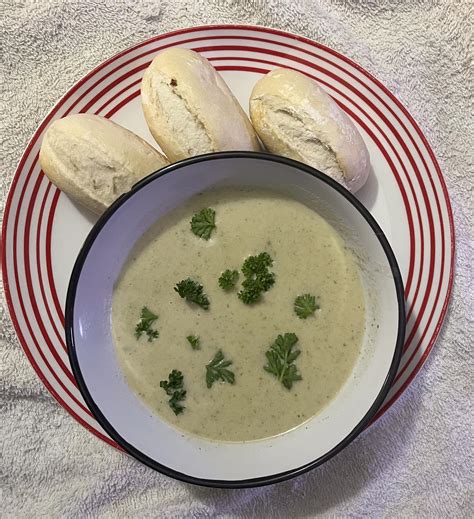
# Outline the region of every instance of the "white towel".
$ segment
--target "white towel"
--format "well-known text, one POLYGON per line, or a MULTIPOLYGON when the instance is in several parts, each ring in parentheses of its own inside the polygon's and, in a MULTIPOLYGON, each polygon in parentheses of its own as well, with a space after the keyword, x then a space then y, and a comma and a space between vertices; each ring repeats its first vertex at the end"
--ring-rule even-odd
POLYGON ((473 164, 472 87, 472 2, 468 0, 382 0, 378 1, 212 0, 177 1, 141 0, 85 0, 65 1, 3 0, 0 6, 2 58, 2 101, 0 117, 2 149, 1 203, 3 207, 13 172, 31 135, 56 100, 82 76, 109 56, 146 38, 177 28, 210 23, 237 23, 258 24, 283 29, 313 38, 349 56, 373 73, 397 95, 420 124, 434 150, 446 179, 455 214, 457 238, 457 263, 454 295, 447 321, 426 366, 394 408, 340 454, 320 468, 282 484, 257 489, 228 491, 195 487, 166 478, 103 443, 75 422, 50 396, 31 368, 17 341, 1 297, 0 399, 0 514, 5 517, 303 517, 319 515, 325 517, 473 518, 473 470, 472 417, 468 393, 472 393, 473 294, 472 261, 473 164))

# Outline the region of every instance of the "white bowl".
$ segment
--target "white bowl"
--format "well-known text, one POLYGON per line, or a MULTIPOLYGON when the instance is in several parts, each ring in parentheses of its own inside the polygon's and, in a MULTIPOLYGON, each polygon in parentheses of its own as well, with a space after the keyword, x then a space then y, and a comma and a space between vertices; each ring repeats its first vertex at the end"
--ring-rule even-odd
POLYGON ((367 426, 384 399, 395 376, 401 355, 405 329, 405 313, 402 280, 394 255, 380 227, 357 199, 329 177, 301 163, 273 155, 245 152, 228 152, 200 156, 171 165, 149 176, 116 201, 97 222, 87 238, 74 267, 67 296, 66 313, 66 330, 68 349, 73 371, 85 401, 104 430, 129 453, 156 470, 181 480, 209 486, 244 487, 274 483, 302 473, 324 462, 343 448, 367 426), (322 412, 301 426, 281 436, 253 442, 221 443, 183 434, 151 412, 127 385, 119 367, 111 334, 111 306, 114 284, 135 242, 159 218, 194 195, 207 189, 225 186, 251 186, 271 189, 303 202, 330 222, 353 249, 359 261, 366 298, 366 330, 361 355, 349 379, 334 399, 322 412), (380 327, 368 326, 375 319, 380 327))

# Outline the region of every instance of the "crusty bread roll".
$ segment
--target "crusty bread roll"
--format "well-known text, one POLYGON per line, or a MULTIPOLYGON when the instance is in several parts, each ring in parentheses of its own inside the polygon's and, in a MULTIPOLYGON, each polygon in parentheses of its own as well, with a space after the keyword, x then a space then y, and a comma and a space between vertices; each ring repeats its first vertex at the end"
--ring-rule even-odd
POLYGON ((248 118, 224 81, 207 60, 194 51, 182 48, 170 48, 159 54, 145 71, 141 87, 141 97, 144 114, 150 130, 155 139, 170 160, 174 161, 209 152, 232 150, 252 150, 256 151, 260 149, 258 139, 248 118))
POLYGON ((105 118, 89 114, 76 114, 54 121, 48 128, 44 136, 39 155, 41 167, 50 180, 69 196, 95 213, 100 214, 117 198, 132 187, 138 180, 168 164, 167 159, 150 145, 135 134, 105 118))
POLYGON ((327 174, 353 192, 357 191, 365 182, 369 173, 370 161, 367 149, 360 134, 350 119, 338 106, 335 102, 317 83, 301 73, 286 69, 275 69, 258 81, 253 89, 250 100, 250 116, 255 129, 268 151, 303 162, 327 174))

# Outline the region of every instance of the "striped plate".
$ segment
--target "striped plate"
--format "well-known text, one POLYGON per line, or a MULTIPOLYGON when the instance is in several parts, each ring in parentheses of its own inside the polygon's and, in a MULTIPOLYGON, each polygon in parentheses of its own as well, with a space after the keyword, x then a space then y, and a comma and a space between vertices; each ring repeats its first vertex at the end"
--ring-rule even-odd
POLYGON ((396 254, 404 280, 408 317, 406 344, 399 372, 390 393, 379 412, 378 417, 402 394, 426 360, 438 334, 446 312, 453 278, 454 235, 452 214, 444 180, 433 153, 419 127, 404 107, 383 85, 358 65, 335 51, 308 39, 267 28, 244 26, 208 26, 181 30, 150 39, 115 56, 99 66, 76 84, 56 105, 37 130, 20 161, 8 198, 3 223, 3 274, 5 291, 12 320, 25 353, 44 384, 61 405, 85 427, 111 445, 117 446, 100 427, 83 401, 71 372, 64 337, 64 304, 69 277, 78 251, 93 223, 93 218, 76 206, 47 180, 38 164, 38 153, 43 133, 50 122, 71 113, 86 112, 103 115, 130 129, 154 144, 144 121, 140 104, 139 89, 143 71, 158 52, 171 46, 184 46, 202 53, 221 73, 241 103, 246 108, 251 87, 261 75, 278 66, 293 68, 312 77, 325 88, 356 124, 366 141, 371 157, 373 172, 368 183, 358 195, 383 228, 396 254))

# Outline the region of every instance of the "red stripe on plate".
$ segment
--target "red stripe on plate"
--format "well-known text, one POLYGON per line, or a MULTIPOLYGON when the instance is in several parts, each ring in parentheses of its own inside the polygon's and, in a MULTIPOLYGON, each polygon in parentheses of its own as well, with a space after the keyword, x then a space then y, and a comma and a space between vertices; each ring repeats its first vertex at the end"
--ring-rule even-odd
POLYGON ((104 117, 109 118, 111 117, 118 111, 133 100, 134 99, 140 95, 140 90, 137 90, 128 96, 119 103, 113 108, 106 113, 104 117))
POLYGON ((49 182, 44 194, 40 209, 37 223, 36 234, 36 266, 41 294, 48 317, 57 338, 64 350, 67 350, 63 335, 59 331, 53 319, 46 295, 43 280, 41 265, 41 224, 47 200, 53 184, 49 182))
POLYGON ((95 114, 99 115, 101 111, 105 109, 108 105, 125 93, 126 91, 135 86, 141 83, 141 78, 131 83, 127 86, 122 89, 116 94, 112 97, 95 111, 95 114))
MULTIPOLYGON (((51 373, 59 385, 70 398, 87 414, 92 417, 90 411, 79 402, 76 399, 58 376, 56 372, 52 369, 50 364, 43 352, 33 332, 32 327, 28 318, 23 300, 21 296, 21 289, 16 254, 14 254, 13 262, 15 283, 21 310, 27 327, 32 340, 38 352, 47 368, 51 373)), ((13 236, 13 246, 15 252, 17 250, 18 242, 18 227, 20 212, 16 211, 13 236)), ((18 206, 21 207, 28 183, 26 181, 21 192, 18 206)), ((32 216, 27 214, 25 223, 25 227, 29 225, 28 218, 32 216)), ((33 165, 27 175, 27 181, 30 177, 33 170, 33 165)), ((27 280, 27 286, 31 282, 27 280)))
MULTIPOLYGON (((103 93, 107 93, 116 86, 120 84, 121 82, 145 69, 148 65, 141 65, 129 71, 122 76, 116 79, 112 82, 107 85, 107 87, 94 96, 82 109, 81 107, 80 113, 87 112, 102 96, 103 98, 103 93)), ((86 94, 84 94, 77 99, 73 105, 68 109, 67 113, 70 113, 75 106, 79 103, 86 94)), ((111 102, 113 98, 112 98, 107 101, 107 103, 111 102)), ((102 81, 102 80, 98 82, 99 85, 102 81)))
POLYGON ((64 315, 61 304, 60 304, 54 281, 54 276, 52 266, 52 253, 51 249, 52 237, 52 228, 57 205, 61 192, 58 188, 54 195, 49 214, 47 223, 46 236, 46 253, 47 273, 48 281, 55 309, 64 328, 64 315))

